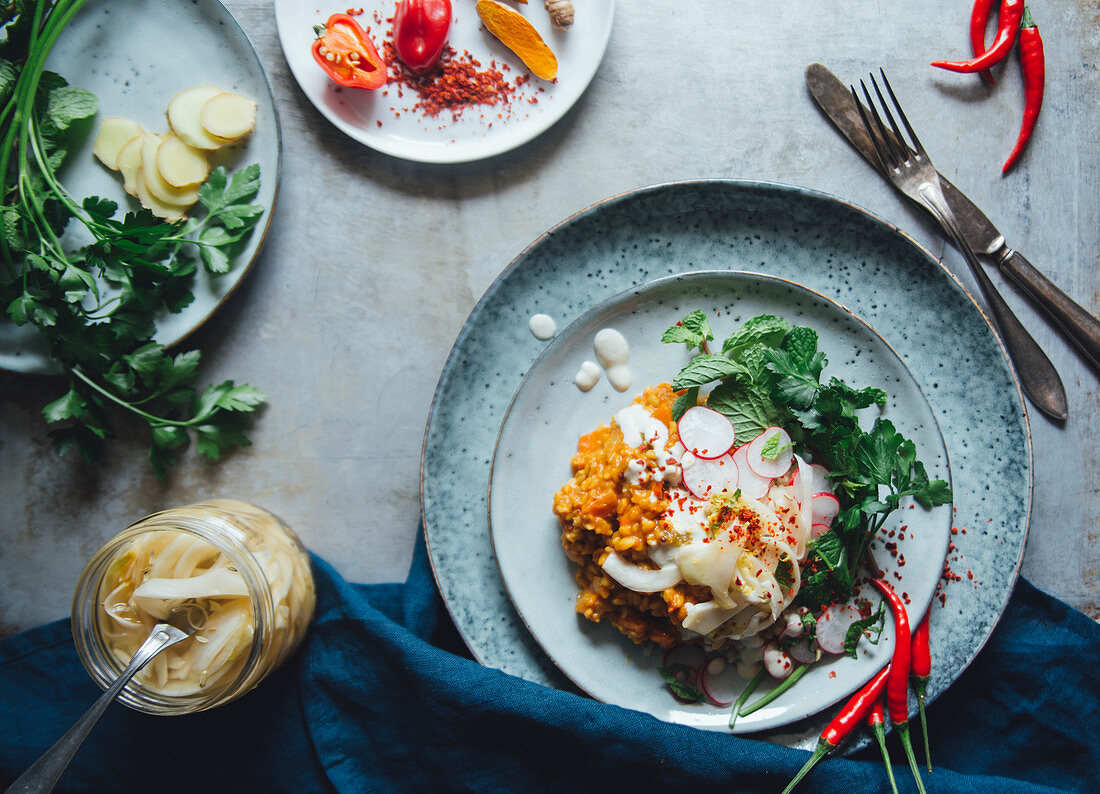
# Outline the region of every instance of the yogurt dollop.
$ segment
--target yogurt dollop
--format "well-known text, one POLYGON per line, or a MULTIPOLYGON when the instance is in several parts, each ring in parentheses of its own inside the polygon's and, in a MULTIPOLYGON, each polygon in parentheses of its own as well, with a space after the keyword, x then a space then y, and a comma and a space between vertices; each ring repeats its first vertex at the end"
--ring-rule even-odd
POLYGON ((607 373, 609 382, 618 391, 623 392, 631 386, 632 376, 628 366, 629 356, 629 344, 623 335, 615 329, 606 328, 599 331, 595 336, 594 347, 597 357, 607 373))

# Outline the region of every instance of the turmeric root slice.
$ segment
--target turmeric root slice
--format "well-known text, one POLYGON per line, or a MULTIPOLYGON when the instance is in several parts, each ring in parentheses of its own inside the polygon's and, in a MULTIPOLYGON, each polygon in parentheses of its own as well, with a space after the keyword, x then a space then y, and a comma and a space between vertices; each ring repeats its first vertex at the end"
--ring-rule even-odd
POLYGON ((478 0, 476 7, 478 14, 486 28, 507 47, 514 52, 535 75, 544 80, 552 80, 557 76, 558 62, 555 55, 534 27, 523 15, 495 0, 478 0))

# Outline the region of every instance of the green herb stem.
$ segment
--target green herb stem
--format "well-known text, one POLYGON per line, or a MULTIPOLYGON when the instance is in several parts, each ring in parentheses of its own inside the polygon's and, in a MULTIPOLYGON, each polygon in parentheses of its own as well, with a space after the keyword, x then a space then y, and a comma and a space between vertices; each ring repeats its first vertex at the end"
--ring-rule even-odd
POLYGON ((811 665, 803 664, 794 669, 788 677, 784 679, 775 687, 751 705, 741 708, 738 713, 742 717, 746 716, 758 710, 773 701, 789 689, 810 669, 811 665))

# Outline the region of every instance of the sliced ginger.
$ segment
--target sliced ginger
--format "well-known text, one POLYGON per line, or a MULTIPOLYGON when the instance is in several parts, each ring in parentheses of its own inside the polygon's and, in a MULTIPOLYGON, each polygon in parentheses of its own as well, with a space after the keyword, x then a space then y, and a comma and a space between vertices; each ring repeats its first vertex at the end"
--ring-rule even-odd
POLYGON ((93 144, 93 153, 104 165, 112 170, 119 170, 118 161, 119 154, 124 145, 133 139, 143 134, 143 130, 137 123, 127 119, 114 117, 104 119, 101 124, 99 133, 93 144))
POLYGON ((225 141, 237 140, 251 132, 255 125, 257 108, 256 103, 238 95, 228 92, 223 92, 206 101, 202 106, 200 113, 200 123, 205 132, 218 139, 225 141))

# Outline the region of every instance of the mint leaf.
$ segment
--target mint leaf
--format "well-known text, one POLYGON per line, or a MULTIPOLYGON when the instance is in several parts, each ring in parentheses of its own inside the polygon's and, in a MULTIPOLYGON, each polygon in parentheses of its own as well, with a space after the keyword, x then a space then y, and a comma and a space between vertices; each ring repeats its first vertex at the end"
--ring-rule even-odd
POLYGON ((687 389, 684 393, 678 396, 674 402, 672 410, 672 417, 674 422, 678 422, 679 420, 688 409, 698 404, 699 387, 692 387, 687 389))
POLYGON ((793 443, 780 444, 781 433, 777 431, 771 434, 765 441, 761 449, 760 454, 763 459, 774 461, 778 459, 781 454, 793 448, 793 443))
POLYGON ((671 693, 679 700, 686 703, 693 703, 702 702, 704 698, 703 694, 694 684, 695 670, 688 665, 680 663, 673 663, 657 668, 671 693))
POLYGON ((783 415, 764 391, 752 385, 741 384, 727 381, 720 384, 713 389, 707 400, 707 406, 725 415, 733 424, 736 438, 744 440, 753 439, 769 427, 783 424, 783 415))
POLYGON ((672 382, 672 388, 677 391, 683 389, 702 386, 743 372, 743 367, 722 355, 713 354, 709 355, 700 355, 692 359, 680 372, 672 382))
POLYGON ((696 310, 691 312, 675 325, 666 330, 662 336, 661 341, 667 343, 686 343, 689 348, 703 348, 705 342, 713 339, 712 330, 704 312, 696 310))
POLYGON ((790 327, 789 323, 784 319, 771 315, 759 315, 745 322, 742 327, 729 336, 724 342, 722 348, 722 353, 735 360, 744 350, 758 344, 774 347, 780 344, 790 327))

